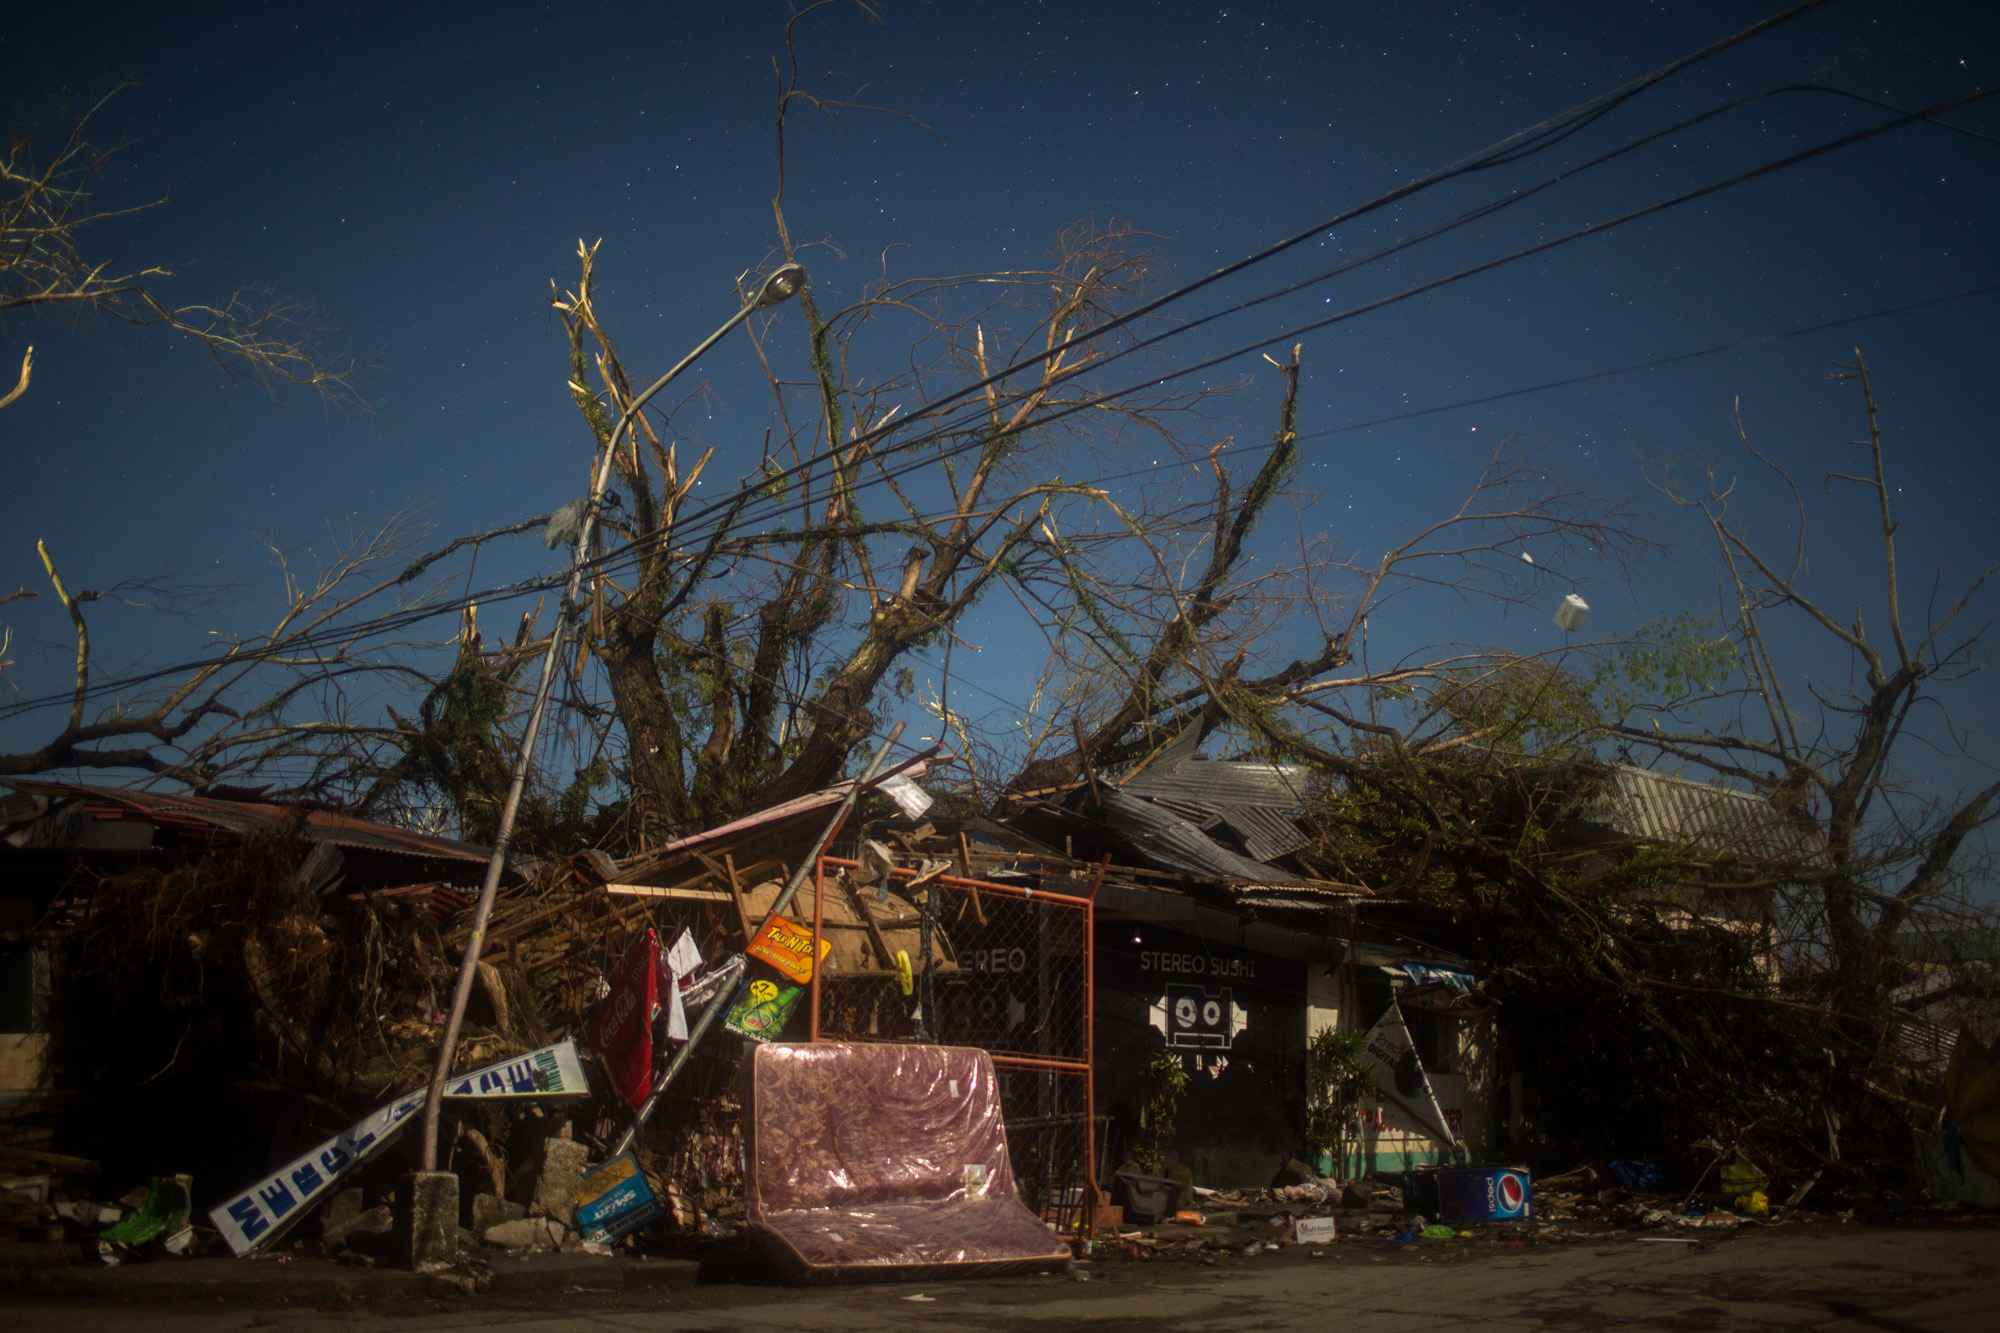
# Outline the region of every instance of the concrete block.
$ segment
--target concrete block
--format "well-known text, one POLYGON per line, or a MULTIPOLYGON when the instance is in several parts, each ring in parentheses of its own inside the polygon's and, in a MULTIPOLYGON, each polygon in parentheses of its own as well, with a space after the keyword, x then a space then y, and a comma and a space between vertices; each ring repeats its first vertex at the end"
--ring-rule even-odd
POLYGON ((412 1172, 399 1181, 394 1208, 393 1259, 399 1266, 416 1271, 452 1263, 457 1253, 459 1207, 457 1174, 450 1172, 412 1172))
POLYGON ((528 1211, 530 1217, 548 1217, 567 1227, 574 1224, 576 1199, 587 1163, 589 1149, 583 1142, 564 1138, 551 1138, 544 1141, 542 1163, 528 1211))
POLYGON ((350 1221, 365 1211, 364 1191, 357 1186, 339 1191, 321 1207, 320 1214, 323 1234, 331 1234, 344 1229, 350 1221))
POLYGON ((481 1238, 492 1227, 522 1218, 527 1214, 525 1205, 502 1199, 490 1193, 479 1193, 474 1196, 471 1208, 471 1230, 481 1238))
POLYGON ((489 1228, 481 1234, 486 1244, 513 1250, 525 1249, 537 1245, 553 1248, 560 1246, 569 1234, 568 1227, 544 1216, 507 1221, 489 1228))
MULTIPOLYGON (((394 1211, 386 1206, 347 1214, 338 1221, 328 1220, 322 1228, 323 1243, 329 1251, 337 1251, 341 1246, 352 1244, 361 1236, 394 1229, 394 1211)), ((360 1191, 350 1191, 358 1195, 360 1191)))

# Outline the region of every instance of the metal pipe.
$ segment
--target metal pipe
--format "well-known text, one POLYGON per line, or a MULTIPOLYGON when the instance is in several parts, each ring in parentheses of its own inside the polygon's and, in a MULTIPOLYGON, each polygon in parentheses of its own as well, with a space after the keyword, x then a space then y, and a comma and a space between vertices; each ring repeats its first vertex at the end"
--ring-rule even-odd
POLYGON ((650 399, 753 313, 788 299, 803 287, 806 276, 803 267, 788 262, 766 278, 751 301, 630 403, 607 439, 593 469, 591 485, 563 597, 542 662, 534 702, 511 770, 509 787, 426 1096, 420 1170, 431 1173, 437 1169, 437 1142, 443 1090, 449 1076, 513 829, 553 681, 564 636, 575 614, 602 496, 621 439, 650 399))
POLYGON ((667 1068, 653 1086, 648 1096, 638 1109, 633 1120, 607 1155, 607 1160, 623 1153, 629 1148, 668 1088, 678 1076, 696 1045, 700 1042, 717 1015, 730 1007, 747 962, 742 955, 735 955, 723 964, 718 971, 735 973, 728 982, 718 985, 713 997, 667 1068))
POLYGON ((823 850, 857 802, 864 788, 876 775, 905 727, 905 723, 897 721, 888 736, 838 808, 805 858, 800 861, 787 884, 775 901, 767 917, 781 914, 790 903, 817 862, 823 850))

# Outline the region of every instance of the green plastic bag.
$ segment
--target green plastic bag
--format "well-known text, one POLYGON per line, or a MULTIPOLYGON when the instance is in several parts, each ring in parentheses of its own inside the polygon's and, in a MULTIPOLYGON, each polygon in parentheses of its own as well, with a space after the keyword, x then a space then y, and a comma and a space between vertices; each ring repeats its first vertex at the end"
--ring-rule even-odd
POLYGON ((1444 1240, 1456 1238, 1458 1234, 1452 1227, 1444 1224, 1435 1223, 1425 1227, 1420 1234, 1423 1239, 1444 1240))
POLYGON ((183 1174, 171 1177, 150 1179, 147 1199, 137 1213, 100 1232, 101 1239, 130 1247, 136 1247, 172 1234, 187 1226, 191 1207, 191 1176, 183 1174))

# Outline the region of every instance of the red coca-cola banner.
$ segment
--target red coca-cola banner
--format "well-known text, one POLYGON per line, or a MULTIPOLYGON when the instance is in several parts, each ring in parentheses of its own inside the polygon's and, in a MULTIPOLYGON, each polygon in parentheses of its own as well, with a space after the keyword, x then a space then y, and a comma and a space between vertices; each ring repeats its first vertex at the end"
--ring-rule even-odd
POLYGON ((660 962, 658 940, 650 928, 629 955, 619 977, 591 1019, 587 1035, 628 1104, 637 1108, 650 1092, 652 1056, 652 1021, 657 1009, 660 962))

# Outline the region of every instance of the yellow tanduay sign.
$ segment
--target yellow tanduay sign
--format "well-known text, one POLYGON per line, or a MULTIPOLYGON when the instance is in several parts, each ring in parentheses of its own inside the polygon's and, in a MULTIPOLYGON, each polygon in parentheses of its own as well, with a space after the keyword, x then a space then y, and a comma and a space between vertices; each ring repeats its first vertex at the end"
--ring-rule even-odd
MULTIPOLYGON (((745 950, 750 955, 768 963, 799 984, 810 983, 814 969, 812 932, 773 912, 745 950)), ((818 955, 823 959, 831 947, 831 942, 822 937, 818 955)))

